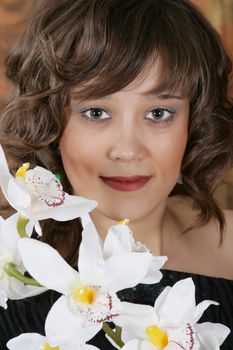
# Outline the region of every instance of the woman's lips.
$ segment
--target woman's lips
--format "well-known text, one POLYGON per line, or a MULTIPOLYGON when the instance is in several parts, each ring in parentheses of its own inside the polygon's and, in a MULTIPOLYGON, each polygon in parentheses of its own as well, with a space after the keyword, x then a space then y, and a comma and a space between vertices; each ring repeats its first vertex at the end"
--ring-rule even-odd
POLYGON ((111 188, 115 190, 122 191, 133 191, 137 190, 141 188, 148 182, 151 177, 152 176, 131 176, 125 177, 121 176, 113 177, 103 177, 101 176, 102 181, 111 188))

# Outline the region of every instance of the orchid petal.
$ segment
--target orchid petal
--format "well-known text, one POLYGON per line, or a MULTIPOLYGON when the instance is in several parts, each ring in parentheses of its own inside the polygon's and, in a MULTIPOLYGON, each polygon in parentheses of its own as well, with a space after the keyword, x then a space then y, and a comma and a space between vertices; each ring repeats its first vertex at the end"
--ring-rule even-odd
POLYGON ((174 329, 168 329, 167 332, 168 337, 169 341, 169 344, 172 344, 172 346, 168 346, 168 349, 173 349, 173 347, 175 343, 179 346, 175 346, 174 349, 180 350, 181 349, 186 349, 199 350, 200 345, 194 330, 193 326, 190 324, 186 324, 185 326, 180 328, 174 329))
POLYGON ((112 226, 109 230, 105 239, 104 244, 103 251, 104 259, 106 259, 112 256, 112 255, 121 253, 126 252, 131 252, 134 244, 134 240, 132 236, 132 233, 127 225, 121 224, 117 224, 119 225, 112 226))
POLYGON ((9 180, 7 188, 7 198, 12 207, 13 207, 17 210, 19 208, 26 208, 30 206, 31 202, 31 197, 27 190, 25 185, 22 179, 14 179, 12 176, 9 180))
POLYGON ((198 335, 198 339, 200 340, 201 345, 200 350, 218 350, 219 348, 223 343, 229 334, 230 333, 230 329, 224 325, 218 323, 204 322, 206 323, 197 324, 195 325, 195 329, 198 335))
POLYGON ((0 307, 4 307, 2 308, 7 309, 7 299, 8 301, 7 295, 3 289, 1 287, 0 289, 0 307))
POLYGON ((127 331, 136 335, 144 339, 146 335, 145 330, 146 327, 152 324, 157 324, 158 320, 153 308, 153 307, 146 305, 136 304, 125 302, 121 302, 122 309, 120 315, 114 317, 114 323, 118 325, 127 331))
MULTIPOLYGON (((33 230, 34 226, 37 226, 35 224, 35 222, 34 224, 32 220, 28 220, 30 221, 26 224, 25 230, 28 237, 31 237, 33 230)), ((42 235, 41 234, 42 232, 40 226, 38 221, 38 223, 39 229, 39 234, 37 228, 35 227, 36 230, 38 234, 42 235)))
MULTIPOLYGON (((139 350, 143 349, 141 348, 141 344, 139 343, 141 343, 139 339, 133 339, 123 346, 122 350, 139 350)), ((152 350, 156 350, 154 349, 152 348, 152 350)))
POLYGON ((9 172, 9 170, 5 155, 3 149, 1 145, 0 146, 0 173, 5 172, 9 172))
POLYGON ((15 207, 22 206, 27 206, 29 205, 31 200, 29 195, 28 194, 24 184, 22 180, 20 179, 15 179, 10 173, 3 149, 2 148, 0 144, 0 183, 2 191, 4 195, 8 201, 11 206, 17 210, 18 208, 15 207))
POLYGON ((178 327, 182 327, 190 321, 190 315, 192 318, 195 308, 195 287, 193 282, 191 278, 186 278, 186 279, 178 281, 169 291, 166 296, 166 300, 160 307, 158 311, 160 319, 159 324, 160 328, 169 327, 174 328, 178 327))
POLYGON ((220 304, 214 301, 208 300, 204 300, 195 307, 194 314, 192 320, 192 322, 193 324, 197 322, 200 318, 206 309, 211 305, 218 305, 220 304))
MULTIPOLYGON (((198 349, 195 344, 194 347, 188 347, 190 348, 186 347, 185 348, 180 346, 180 344, 171 342, 172 343, 170 343, 166 346, 165 350, 184 350, 182 349, 189 350, 189 349, 196 350, 200 350, 199 346, 198 349)), ((155 346, 154 349, 155 350, 161 350, 155 346)))
POLYGON ((59 221, 64 221, 71 220, 75 218, 79 217, 87 212, 92 211, 96 207, 97 203, 96 201, 87 199, 82 197, 71 195, 65 193, 64 204, 57 207, 49 207, 42 203, 44 202, 37 202, 34 207, 35 207, 36 216, 38 220, 43 220, 49 218, 59 221))
POLYGON ((63 294, 67 294, 72 283, 78 278, 78 274, 61 256, 56 250, 47 244, 30 238, 24 238, 19 241, 18 246, 24 265, 29 273, 41 284, 50 289, 55 290, 63 294))
POLYGON ((154 345, 147 341, 141 341, 141 350, 161 350, 158 348, 154 345))
POLYGON ((140 340, 138 339, 135 339, 131 340, 126 344, 123 346, 122 350, 141 350, 140 340))
POLYGON ((9 299, 13 300, 17 300, 26 298, 31 296, 35 296, 40 294, 46 291, 47 289, 43 287, 39 287, 27 285, 24 285, 23 283, 16 279, 12 277, 7 277, 9 278, 4 278, 4 279, 1 284, 2 284, 2 288, 4 289, 6 294, 9 299))
POLYGON ((8 200, 7 190, 9 181, 9 177, 10 178, 13 176, 9 173, 3 172, 0 170, 0 183, 1 189, 6 199, 8 200))
POLYGON ((159 271, 163 265, 164 265, 168 258, 165 256, 153 256, 153 259, 150 267, 145 277, 141 282, 141 283, 146 284, 152 284, 157 283, 161 280, 162 276, 162 275, 161 271, 159 271))
MULTIPOLYGON (((126 344, 130 341, 136 338, 135 337, 135 336, 139 337, 138 334, 135 333, 135 334, 129 331, 124 328, 122 328, 121 331, 121 337, 122 341, 126 344)), ((141 328, 140 331, 141 332, 142 332, 141 328)), ((137 329, 136 330, 137 332, 137 329)))
MULTIPOLYGON (((128 225, 122 224, 117 225, 113 226, 109 229, 108 233, 104 242, 103 253, 104 259, 106 260, 112 256, 118 254, 118 256, 123 253, 146 253, 150 254, 149 250, 145 246, 138 242, 136 244, 134 241, 131 230, 130 230, 128 225)), ((150 283, 148 284, 156 283, 160 281, 162 277, 162 272, 158 271, 163 265, 167 259, 167 257, 153 257, 153 261, 144 279, 139 282, 144 283, 150 283)))
POLYGON ((80 218, 83 229, 87 228, 85 227, 87 226, 91 223, 93 226, 97 234, 98 236, 98 234, 93 223, 91 218, 88 212, 86 212, 86 213, 80 216, 80 218))
POLYGON ((116 292, 120 290, 133 287, 138 284, 143 280, 146 275, 151 263, 152 259, 152 255, 148 253, 119 253, 121 254, 116 254, 105 261, 106 267, 106 273, 103 278, 103 284, 105 288, 111 290, 112 292, 116 292))
POLYGON ((78 265, 80 274, 80 280, 85 284, 94 284, 98 285, 101 283, 101 279, 104 273, 104 266, 105 264, 103 258, 102 249, 99 236, 92 222, 89 222, 84 229, 82 233, 82 241, 80 245, 78 265))
POLYGON ((10 205, 14 208, 23 216, 27 218, 32 221, 37 233, 41 236, 41 229, 38 221, 35 216, 32 212, 31 202, 32 200, 31 195, 28 191, 26 186, 22 179, 16 179, 9 173, 7 176, 0 175, 1 179, 0 181, 4 195, 8 201, 10 205))
POLYGON ((31 195, 28 191, 22 179, 16 179, 9 173, 0 173, 0 183, 2 191, 5 197, 11 206, 17 210, 21 215, 27 218, 32 221, 36 228, 37 233, 41 235, 41 229, 39 223, 36 219, 32 213, 32 207, 30 206, 31 202, 31 195))
POLYGON ((102 324, 97 325, 84 328, 82 326, 83 322, 83 318, 78 316, 69 309, 67 298, 62 295, 53 305, 49 312, 46 320, 45 327, 46 334, 49 340, 49 343, 53 344, 58 343, 58 344, 67 343, 74 344, 78 345, 83 344, 95 336, 102 328, 102 324))
POLYGON ((17 252, 17 244, 20 238, 20 237, 17 231, 16 226, 18 218, 18 214, 16 213, 11 216, 7 219, 5 220, 1 218, 0 227, 0 252, 4 252, 8 251, 15 255, 17 252))
POLYGON ((46 339, 46 337, 41 335, 37 333, 24 333, 8 341, 7 345, 8 349, 13 350, 39 350, 43 344, 47 342, 46 339))
POLYGON ((37 218, 32 212, 32 208, 28 208, 28 210, 19 209, 19 211, 21 214, 23 216, 29 219, 33 227, 35 227, 35 229, 36 233, 40 236, 42 236, 42 232, 39 222, 37 218))
POLYGON ((14 264, 19 272, 24 273, 25 271, 17 246, 20 239, 19 235, 16 229, 16 225, 18 218, 18 214, 16 213, 9 217, 8 219, 4 220, 1 217, 0 226, 0 255, 1 263, 0 265, 2 269, 0 272, 1 279, 0 281, 1 289, 5 291, 6 295, 10 299, 21 299, 30 296, 36 295, 42 293, 47 289, 43 288, 25 285, 14 277, 8 276, 4 269, 9 264, 14 264))
POLYGON ((137 339, 133 339, 128 343, 123 346, 122 350, 159 350, 159 348, 158 348, 149 342, 147 341, 141 341, 137 339))
POLYGON ((163 290, 158 296, 156 300, 155 299, 154 309, 156 313, 159 313, 160 308, 162 307, 165 302, 168 295, 172 287, 170 286, 166 286, 163 290))

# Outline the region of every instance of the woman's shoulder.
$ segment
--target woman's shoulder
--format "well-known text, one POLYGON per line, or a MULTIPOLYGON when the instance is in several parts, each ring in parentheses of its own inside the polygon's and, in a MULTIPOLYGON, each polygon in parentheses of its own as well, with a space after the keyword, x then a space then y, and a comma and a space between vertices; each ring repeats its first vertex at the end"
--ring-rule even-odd
MULTIPOLYGON (((176 219, 180 226, 184 231, 194 226, 195 232, 200 231, 198 232, 203 232, 211 234, 213 239, 213 236, 217 235, 219 241, 219 226, 217 220, 210 220, 209 224, 203 225, 197 225, 198 220, 200 212, 199 208, 196 208, 193 201, 191 197, 185 196, 174 196, 169 198, 168 205, 169 208, 176 218, 176 219)), ((233 210, 227 209, 222 209, 223 214, 225 218, 225 229, 223 233, 223 239, 233 239, 233 210)))
POLYGON ((178 250, 180 246, 180 254, 184 257, 183 261, 180 259, 182 266, 178 266, 179 270, 183 271, 192 272, 215 277, 221 277, 233 280, 233 210, 223 210, 226 223, 225 229, 223 233, 222 242, 221 239, 218 222, 215 220, 211 220, 207 225, 196 225, 198 220, 199 210, 194 207, 192 199, 185 196, 178 196, 170 198, 168 204, 169 208, 176 219, 180 232, 180 236, 178 246, 178 250), (183 250, 187 253, 182 253, 183 250))

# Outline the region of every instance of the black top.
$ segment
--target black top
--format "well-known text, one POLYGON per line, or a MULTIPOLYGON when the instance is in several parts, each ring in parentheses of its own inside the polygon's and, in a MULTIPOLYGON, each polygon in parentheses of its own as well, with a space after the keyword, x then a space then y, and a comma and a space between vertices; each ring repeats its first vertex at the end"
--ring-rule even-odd
MULTIPOLYGON (((168 270, 162 270, 163 277, 159 284, 149 285, 140 284, 134 288, 125 290, 117 293, 121 300, 143 304, 154 305, 154 301, 166 286, 171 286, 179 280, 189 277, 192 277, 196 287, 196 302, 198 303, 206 299, 213 300, 219 302, 220 306, 211 305, 204 313, 199 322, 209 322, 222 323, 229 327, 232 331, 222 346, 221 350, 233 350, 233 281, 228 279, 212 277, 168 270)), ((22 333, 29 332, 36 332, 44 335, 44 324, 46 316, 53 302, 57 296, 52 292, 49 291, 36 297, 15 301, 8 301, 8 310, 0 309, 0 349, 3 350, 7 349, 6 344, 8 340, 22 333)), ((115 350, 115 347, 112 346, 101 331, 89 342, 102 350, 115 350)))

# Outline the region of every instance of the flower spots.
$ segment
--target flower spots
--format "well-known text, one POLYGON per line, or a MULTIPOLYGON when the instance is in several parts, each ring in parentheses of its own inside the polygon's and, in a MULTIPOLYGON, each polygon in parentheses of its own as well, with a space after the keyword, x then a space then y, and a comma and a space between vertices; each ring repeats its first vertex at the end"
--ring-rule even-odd
POLYGON ((37 199, 45 203, 49 207, 55 207, 60 206, 64 204, 65 197, 65 193, 61 184, 56 177, 56 176, 42 168, 37 167, 32 170, 27 171, 26 175, 26 179, 25 181, 27 186, 37 199))
POLYGON ((70 299, 70 306, 73 311, 79 316, 84 318, 86 323, 90 325, 100 324, 100 323, 112 321, 113 317, 117 316, 119 314, 115 311, 119 306, 120 301, 115 293, 111 293, 103 290, 100 286, 84 286, 77 288, 73 288, 72 293, 70 299))

